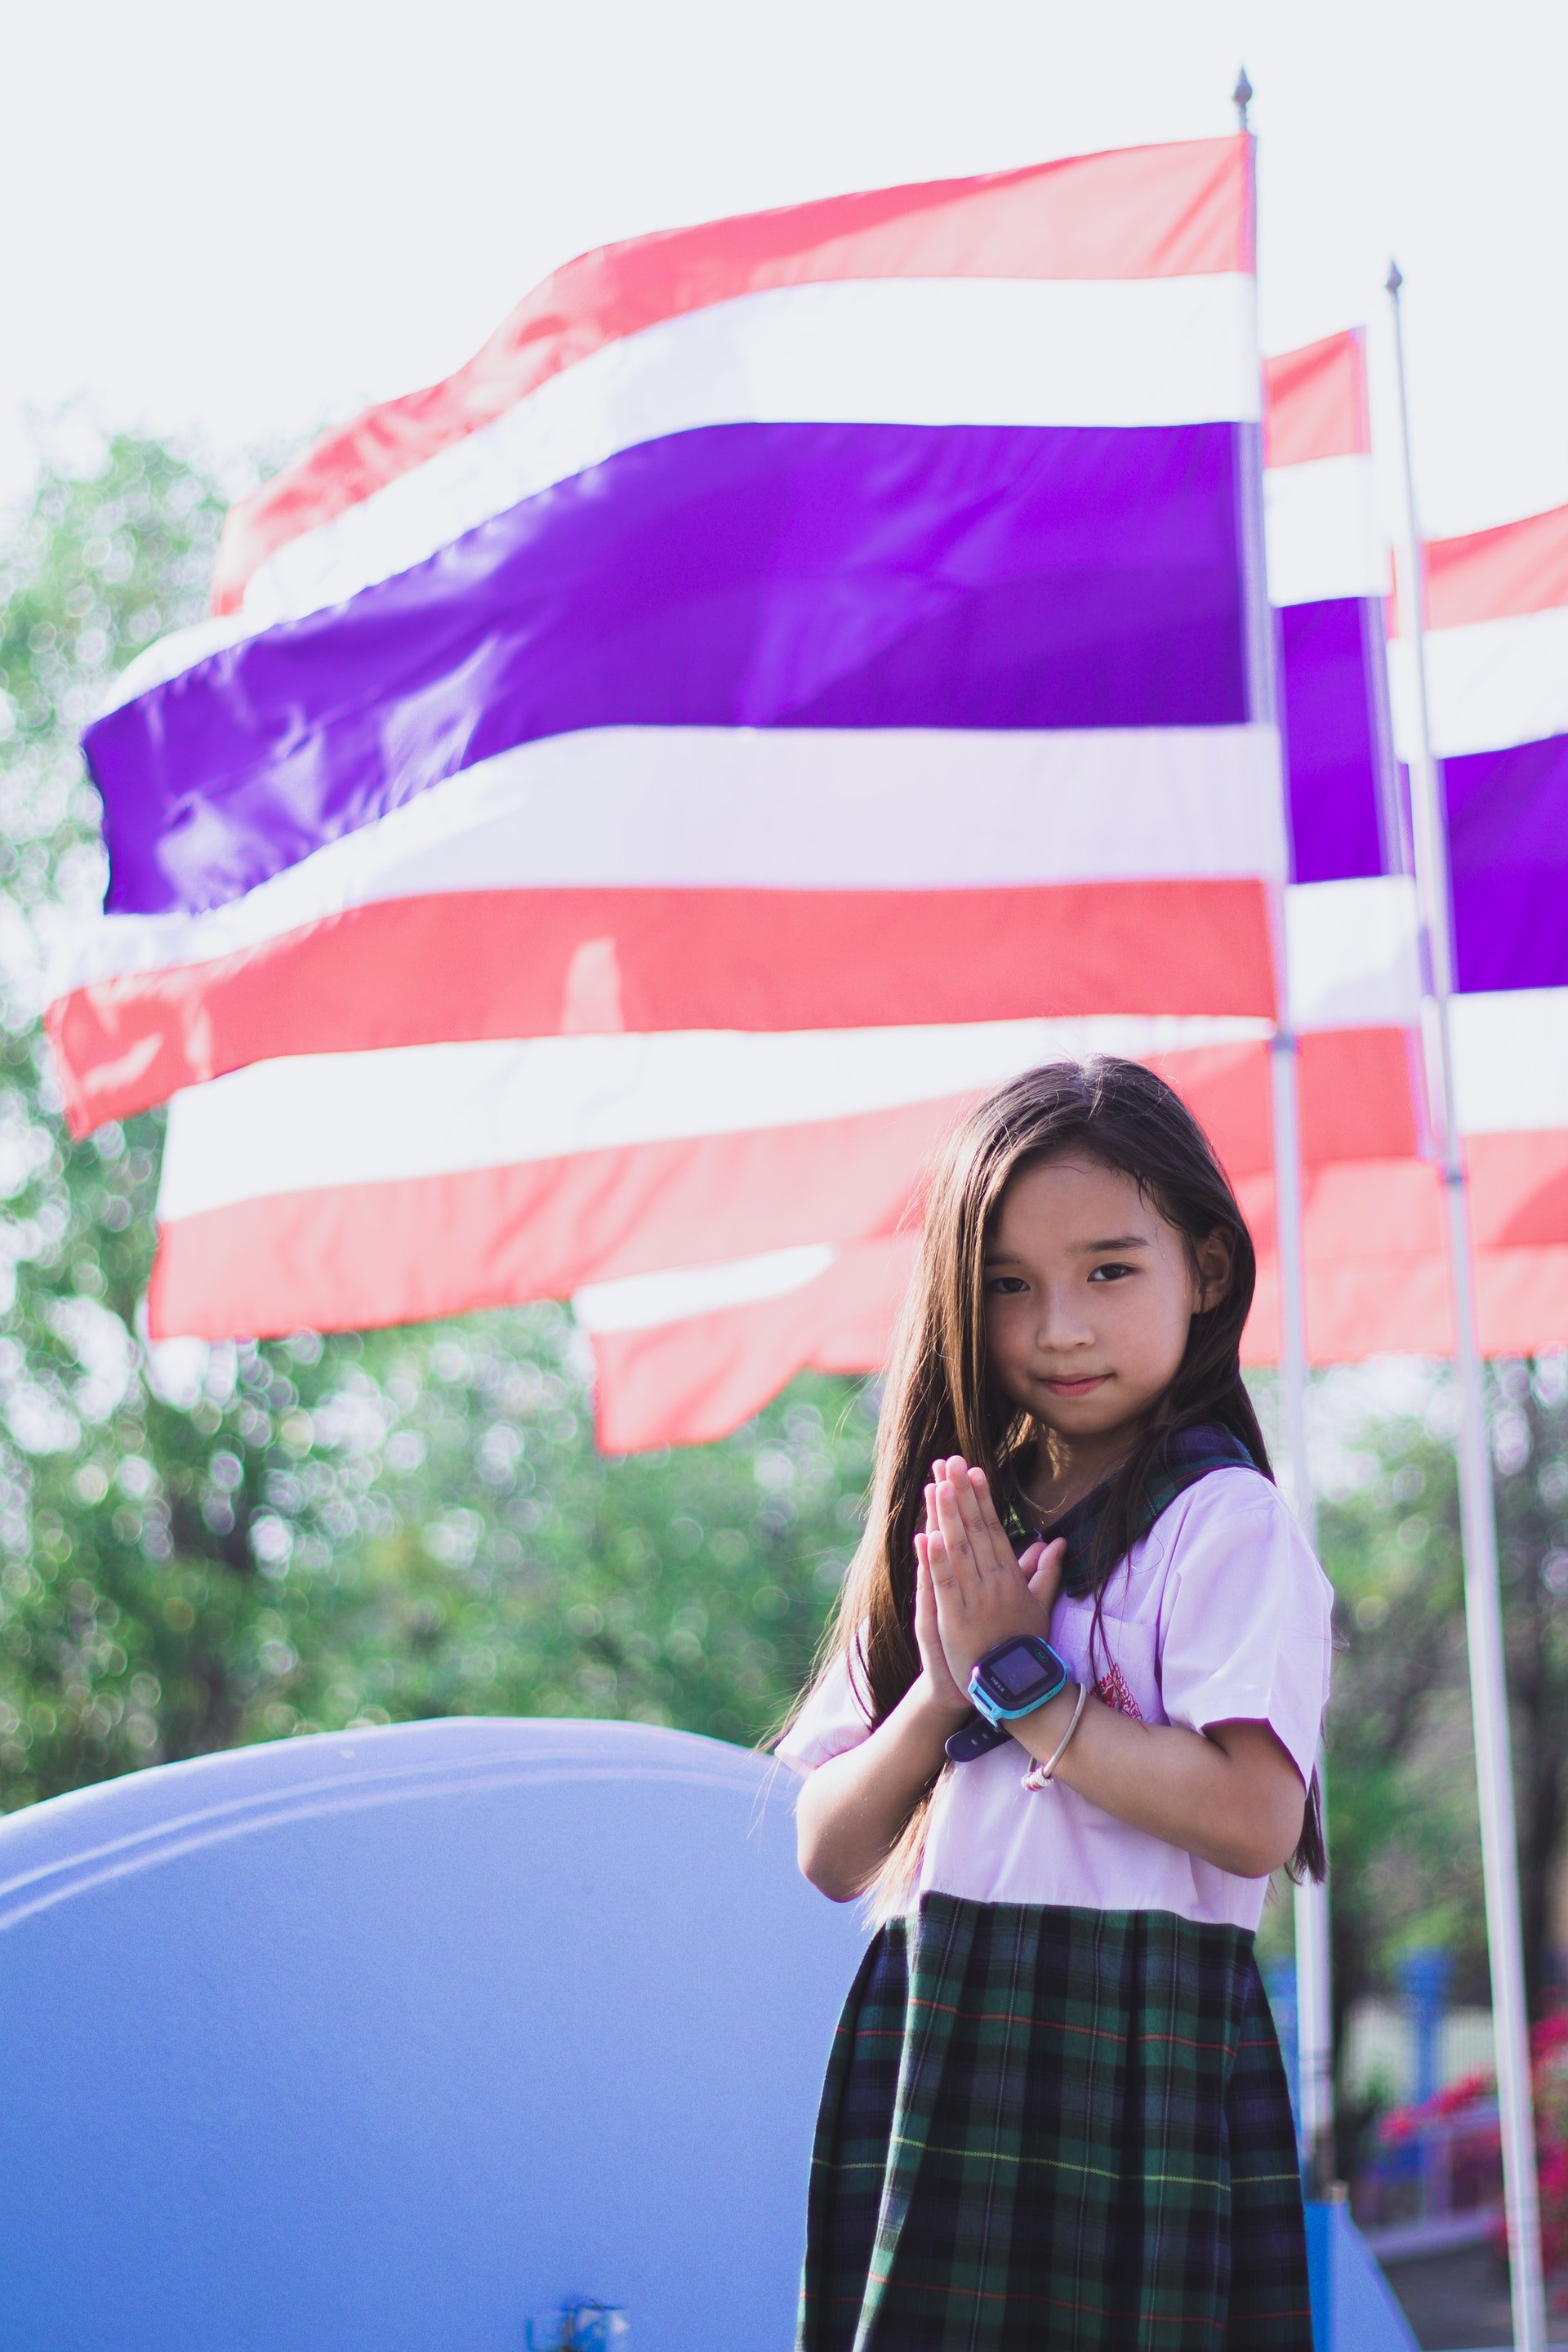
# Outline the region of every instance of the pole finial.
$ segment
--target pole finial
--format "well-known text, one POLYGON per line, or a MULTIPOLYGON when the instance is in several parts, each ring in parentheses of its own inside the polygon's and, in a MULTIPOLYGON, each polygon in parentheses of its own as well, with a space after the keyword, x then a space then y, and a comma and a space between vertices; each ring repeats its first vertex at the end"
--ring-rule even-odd
POLYGON ((1403 276, 1396 262, 1391 258, 1387 277, 1385 280, 1385 290, 1392 299, 1397 300, 1404 280, 1403 276))
POLYGON ((1232 93, 1232 99, 1237 113, 1240 129, 1244 131, 1248 129, 1248 110, 1255 93, 1244 66, 1238 68, 1237 79, 1232 93))

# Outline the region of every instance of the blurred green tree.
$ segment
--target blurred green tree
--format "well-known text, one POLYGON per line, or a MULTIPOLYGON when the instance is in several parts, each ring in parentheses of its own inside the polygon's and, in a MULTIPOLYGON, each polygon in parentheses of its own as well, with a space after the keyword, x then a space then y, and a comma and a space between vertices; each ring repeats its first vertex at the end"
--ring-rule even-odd
POLYGON ((49 467, 0 551, 0 1277, 8 1311, 0 1367, 0 1801, 9 1808, 135 1766, 293 1732, 457 1711, 629 1715, 749 1742, 778 1717, 804 1677, 855 1535, 873 1423, 857 1382, 806 1379, 729 1444, 684 1454, 606 1461, 594 1452, 584 1356, 568 1317, 547 1306, 437 1326, 249 1347, 146 1349, 137 1332, 151 1253, 162 1119, 154 1114, 73 1144, 64 1128, 38 1016, 53 940, 103 888, 98 809, 75 740, 117 667, 151 638, 201 615, 221 513, 237 487, 198 459, 143 439, 115 436, 82 474, 49 467))
MULTIPOLYGON (((1336 2031, 1358 2000, 1391 1990, 1393 1960, 1403 1948, 1432 1943, 1455 1954, 1457 1998, 1484 2006, 1489 1999, 1449 1381, 1435 1374, 1423 1410, 1363 1415, 1319 1511, 1320 1547, 1338 1594, 1339 1652, 1327 1738, 1336 2031)), ((1568 1360, 1495 1365, 1489 1376, 1514 1759, 1527 1986, 1533 2013, 1542 2014, 1563 1999, 1554 1906, 1563 1849, 1564 1770, 1568 1750, 1568 1360)), ((1361 2118, 1348 2099, 1342 2113, 1342 2164, 1346 2167, 1361 2118)))

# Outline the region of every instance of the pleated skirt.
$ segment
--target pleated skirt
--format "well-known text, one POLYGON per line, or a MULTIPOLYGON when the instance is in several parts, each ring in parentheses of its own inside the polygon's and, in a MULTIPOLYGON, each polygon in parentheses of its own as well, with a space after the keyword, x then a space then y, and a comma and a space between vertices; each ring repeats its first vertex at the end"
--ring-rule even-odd
POLYGON ((813 2158, 797 2352, 1311 2352, 1311 2329, 1298 2157, 1283 2065, 1248 1932, 1156 1913, 978 1904, 938 1894, 879 1933, 868 1952, 836 2032, 813 2158))

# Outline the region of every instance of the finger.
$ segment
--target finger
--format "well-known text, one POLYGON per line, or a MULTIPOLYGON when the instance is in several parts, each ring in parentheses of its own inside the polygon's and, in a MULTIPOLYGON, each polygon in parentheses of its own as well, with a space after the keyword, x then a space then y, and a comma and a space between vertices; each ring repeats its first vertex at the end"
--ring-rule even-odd
POLYGON ((952 1593, 958 1586, 947 1549, 939 1531, 923 1538, 929 1575, 935 1591, 952 1593))
POLYGON ((941 1614, 930 1565, 929 1546, 921 1538, 917 1540, 917 1576, 915 1625, 916 1640, 922 1664, 934 1686, 955 1700, 962 1696, 949 1662, 942 1638, 941 1614))
POLYGON ((1060 1587, 1061 1573, 1066 1553, 1066 1539, 1058 1538, 1037 1547, 1031 1546, 1019 1565, 1025 1566, 1030 1591, 1042 1600, 1054 1601, 1060 1587), (1037 1550, 1038 1556, 1032 1568, 1026 1566, 1030 1553, 1037 1550))
POLYGON ((985 1517, 981 1490, 974 1482, 983 1479, 984 1474, 974 1468, 966 1466, 954 1481, 959 1498, 960 1508, 967 1525, 978 1529, 984 1527, 985 1517))
POLYGON ((1011 1577, 1016 1573, 1016 1556, 984 1485, 984 1473, 972 1468, 957 1483, 959 1507, 981 1576, 988 1578, 1011 1577))
POLYGON ((983 1468, 976 1466, 969 1470, 969 1482, 975 1495, 982 1521, 994 1535, 1005 1545, 1005 1535, 986 1474, 983 1468))
POLYGON ((936 1504, 939 1538, 955 1579, 964 1583, 973 1583, 979 1576, 972 1541, 962 1514, 959 1489, 952 1481, 943 1478, 936 1486, 936 1504))

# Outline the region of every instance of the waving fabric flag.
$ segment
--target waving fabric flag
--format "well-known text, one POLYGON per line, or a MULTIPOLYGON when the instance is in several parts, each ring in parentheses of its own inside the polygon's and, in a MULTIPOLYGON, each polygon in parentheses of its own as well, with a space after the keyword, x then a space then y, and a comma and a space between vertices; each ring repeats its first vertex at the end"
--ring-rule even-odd
MULTIPOLYGON (((1489 1353, 1521 1353, 1568 1341, 1568 507, 1427 546, 1427 669, 1434 749, 1443 766, 1451 865, 1458 989, 1454 1013, 1457 1106, 1469 1159, 1481 1344, 1489 1353)), ((1406 748, 1414 736, 1405 645, 1392 646, 1397 733, 1406 748)))
MULTIPOLYGON (((1425 1145, 1415 904, 1401 787, 1389 722, 1384 607, 1391 574, 1376 523, 1362 336, 1351 333, 1266 363, 1269 586, 1280 616, 1281 702, 1289 755, 1292 881, 1286 898, 1292 1019, 1302 1034, 1301 1073, 1309 1347, 1317 1362, 1354 1361, 1379 1351, 1451 1353, 1453 1339, 1437 1172, 1425 1145)), ((1462 988, 1455 1019, 1459 1105, 1470 1158, 1481 1334, 1489 1353, 1529 1353, 1568 1341, 1568 973, 1564 835, 1554 813, 1568 793, 1568 511, 1428 548, 1433 631, 1428 643, 1439 751, 1446 752, 1462 988)), ((600 1421, 606 1443, 628 1446, 721 1433, 753 1411, 801 1366, 867 1370, 883 1360, 914 1242, 903 1237, 783 1252, 689 1275, 658 1275, 593 1286, 577 1302, 599 1362, 600 1421)), ((1217 1053, 1147 1054, 1186 1094, 1221 1147, 1260 1240, 1260 1286, 1247 1348, 1251 1361, 1271 1361, 1277 1348, 1271 1148, 1263 1048, 1238 1042, 1217 1053)))
MULTIPOLYGON (((1441 1240, 1429 1235, 1432 1172, 1422 1160, 1424 1086, 1418 1036, 1420 979, 1405 804, 1391 733, 1386 653, 1386 602, 1393 578, 1379 519, 1372 454, 1364 335, 1355 329, 1266 362, 1265 451, 1270 595, 1279 615, 1280 698, 1287 757, 1293 878, 1286 898, 1290 1022, 1301 1038, 1307 1347, 1318 1362, 1351 1360, 1401 1344, 1403 1286, 1380 1278, 1411 1247, 1411 1191, 1419 1194, 1419 1265, 1442 1276, 1441 1240)), ((1269 1360, 1274 1345, 1267 1318, 1256 1316, 1247 1341, 1254 1360, 1269 1360)))
POLYGON ((1276 857, 1267 730, 1250 728, 1238 545, 1237 435, 1256 418, 1247 142, 1228 141, 1084 159, 991 180, 890 192, 642 240, 574 265, 522 307, 487 361, 418 401, 372 413, 268 488, 236 527, 240 549, 276 541, 235 614, 138 663, 87 740, 110 850, 110 921, 84 951, 54 1021, 76 1118, 107 1117, 260 1058, 605 1029, 799 1028, 1121 1009, 1268 1011, 1271 982, 1256 874, 1276 857))
POLYGON ((1384 603, 1391 586, 1389 561, 1379 524, 1372 461, 1363 334, 1354 329, 1266 362, 1265 479, 1270 601, 1279 614, 1280 696, 1287 744, 1293 881, 1302 885, 1401 872, 1406 866, 1387 712, 1384 603))
MULTIPOLYGON (((941 1139, 983 1087, 923 1102, 901 1136, 879 1213, 858 1232, 713 1262, 696 1262, 581 1286, 573 1302, 592 1342, 597 1374, 597 1420, 601 1442, 612 1452, 722 1435, 761 1407, 799 1370, 868 1371, 883 1362, 914 1255, 921 1180, 941 1139)), ((1039 1062, 1105 1051, 1143 1060, 1178 1087, 1214 1135, 1254 1220, 1273 1216, 1267 1024, 1249 1022, 1102 1019, 1018 1025, 996 1080, 1039 1062)), ((816 1149, 841 1202, 853 1193, 867 1150, 866 1133, 847 1118, 822 1129, 816 1149)), ((931 1035, 942 1066, 963 1031, 931 1035)))
POLYGON ((334 435, 234 519, 214 623, 143 657, 87 740, 111 852, 109 904, 50 1012, 73 1119, 82 1127, 172 1095, 153 1328, 216 1335, 392 1321, 694 1268, 752 1265, 775 1253, 890 1242, 930 1143, 960 1103, 1088 1024, 1129 1049, 1229 1055, 1265 1035, 1277 1008, 1268 900, 1285 866, 1276 732, 1262 721, 1248 620, 1247 493, 1258 431, 1248 142, 1231 140, 1079 159, 998 178, 887 192, 634 242, 560 272, 458 379, 334 435))
MULTIPOLYGON (((1562 817, 1568 770, 1568 509, 1427 546, 1427 668, 1434 744, 1445 778, 1458 990, 1453 1008, 1456 1098, 1468 1165, 1479 1330, 1486 1354, 1530 1354, 1568 1342, 1568 934, 1562 886, 1568 859, 1562 817)), ((1365 1029, 1358 1050, 1384 1059, 1381 1098, 1391 1125, 1407 1099, 1416 1138, 1406 1152, 1366 1158, 1342 1154, 1308 1177, 1309 1343, 1320 1361, 1389 1349, 1449 1355, 1454 1342, 1438 1171, 1419 1147, 1423 1090, 1414 1035, 1394 1026, 1365 1029), (1413 1067, 1409 1094, 1402 1098, 1395 1065, 1402 1042, 1413 1067)), ((1292 993, 1298 1010, 1357 1001, 1368 1020, 1414 1021, 1415 1007, 1397 1012, 1408 916, 1389 885, 1352 879, 1290 892, 1292 993)), ((1407 644, 1397 638, 1389 646, 1398 748, 1407 758, 1416 736, 1407 644)), ((1342 1034, 1307 1038, 1303 1092, 1318 1091, 1352 1041, 1342 1034)))
MULTIPOLYGON (((1362 335, 1352 332, 1267 362, 1264 438, 1268 586, 1279 616, 1279 686, 1287 744, 1293 884, 1287 896, 1293 1007, 1304 1035, 1301 1066, 1311 1329, 1327 1359, 1366 1353, 1369 1255, 1388 1247, 1410 1184, 1430 1188, 1419 1160, 1415 1066, 1405 1024, 1415 1013, 1415 905, 1404 861, 1387 698, 1384 605, 1390 572, 1376 520, 1362 335)), ((575 1301, 595 1350, 601 1435, 614 1448, 716 1435, 747 1417, 800 1368, 868 1370, 883 1360, 913 1251, 913 1163, 903 1233, 592 1285, 575 1301)), ((1259 1237, 1260 1290, 1247 1340, 1253 1360, 1271 1361, 1277 1349, 1273 1163, 1267 1045, 1259 1034, 1204 1046, 1110 1023, 1084 1023, 1054 1031, 1044 1052, 1129 1051, 1150 1060, 1181 1088, 1218 1144, 1259 1237)))
MULTIPOLYGON (((1568 842, 1560 817, 1568 782, 1568 509, 1428 545, 1427 667, 1435 750, 1444 767, 1458 987, 1452 1014, 1457 1104, 1468 1161, 1479 1333, 1487 1354, 1528 1354, 1568 1342, 1568 932, 1563 889, 1568 842)), ((1366 1026, 1358 1041, 1342 1032, 1306 1038, 1302 1091, 1322 1101, 1331 1075, 1343 1101, 1346 1050, 1384 1061, 1380 1099, 1390 1129, 1408 1117, 1414 1132, 1407 1150, 1365 1156, 1341 1150, 1308 1177, 1309 1345, 1321 1361, 1386 1350, 1451 1354, 1454 1342, 1437 1170, 1420 1149, 1422 1080, 1410 1024, 1416 1016, 1407 956, 1411 916, 1402 880, 1320 882, 1289 893, 1292 1009, 1304 1026, 1346 1017, 1332 1008, 1357 1004, 1366 1026), (1412 1067, 1408 1090, 1398 1083, 1400 1048, 1412 1067)), ((1390 651, 1398 747, 1407 757, 1415 735, 1407 645, 1395 639, 1390 651)))

